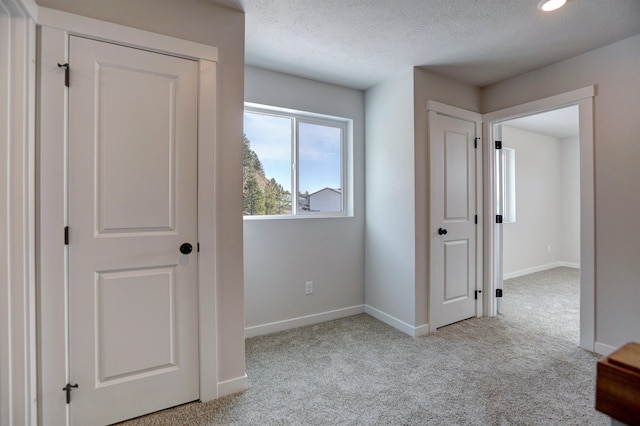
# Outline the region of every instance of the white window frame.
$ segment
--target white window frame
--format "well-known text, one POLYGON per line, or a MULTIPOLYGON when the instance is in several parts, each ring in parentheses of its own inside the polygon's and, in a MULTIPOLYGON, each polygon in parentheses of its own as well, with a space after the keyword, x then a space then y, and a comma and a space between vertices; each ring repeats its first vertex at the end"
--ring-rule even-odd
POLYGON ((246 102, 244 111, 248 112, 292 119, 291 166, 291 190, 292 206, 290 215, 243 215, 244 219, 252 220, 271 219, 342 217, 352 216, 349 206, 353 205, 351 201, 352 195, 348 183, 350 181, 349 177, 352 172, 352 160, 349 154, 353 139, 352 134, 353 123, 351 119, 266 105, 246 102), (340 211, 328 211, 324 212, 312 211, 302 211, 298 210, 299 166, 298 156, 299 150, 299 123, 321 125, 339 128, 341 133, 340 162, 341 207, 340 211))

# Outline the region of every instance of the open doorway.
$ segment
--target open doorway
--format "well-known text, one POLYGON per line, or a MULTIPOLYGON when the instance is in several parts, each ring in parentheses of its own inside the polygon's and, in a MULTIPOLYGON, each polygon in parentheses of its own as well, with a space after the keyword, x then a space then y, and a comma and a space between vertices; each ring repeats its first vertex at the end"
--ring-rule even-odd
MULTIPOLYGON (((484 285, 485 315, 497 315, 503 285, 501 248, 503 227, 501 206, 494 188, 499 177, 497 171, 499 163, 494 146, 495 141, 502 139, 500 124, 509 120, 560 109, 569 106, 577 106, 579 118, 580 220, 580 233, 579 336, 579 344, 582 348, 592 351, 597 351, 595 343, 595 220, 594 193, 594 156, 593 99, 595 95, 595 85, 583 88, 484 114, 483 119, 484 125, 483 142, 485 153, 492 153, 484 156, 484 210, 486 217, 492 219, 484 221, 484 250, 485 256, 484 285)), ((539 167, 544 169, 544 164, 539 167)))
POLYGON ((504 167, 503 204, 503 279, 509 279, 560 266, 579 268, 580 260, 580 193, 579 124, 578 105, 563 108, 505 121, 497 125, 502 126, 502 154, 504 167))
POLYGON ((514 314, 517 305, 517 313, 542 324, 548 317, 553 317, 557 322, 549 327, 550 332, 577 343, 579 339, 580 231, 580 169, 579 110, 577 104, 501 122, 494 124, 496 134, 500 134, 501 149, 496 151, 497 173, 496 185, 498 209, 503 216, 500 251, 504 296, 498 302, 498 312, 514 314))

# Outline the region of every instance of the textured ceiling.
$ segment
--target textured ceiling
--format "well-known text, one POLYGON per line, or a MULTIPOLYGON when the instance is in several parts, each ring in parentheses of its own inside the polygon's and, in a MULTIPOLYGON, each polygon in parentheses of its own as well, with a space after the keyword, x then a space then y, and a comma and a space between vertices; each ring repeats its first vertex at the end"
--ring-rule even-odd
POLYGON ((578 106, 572 106, 523 117, 503 122, 503 124, 518 128, 559 138, 565 138, 579 136, 579 113, 578 106))
POLYGON ((361 89, 367 89, 413 66, 421 66, 478 86, 484 86, 576 55, 640 33, 640 0, 569 0, 562 9, 548 14, 537 9, 538 0, 210 0, 246 12, 246 64, 361 89))

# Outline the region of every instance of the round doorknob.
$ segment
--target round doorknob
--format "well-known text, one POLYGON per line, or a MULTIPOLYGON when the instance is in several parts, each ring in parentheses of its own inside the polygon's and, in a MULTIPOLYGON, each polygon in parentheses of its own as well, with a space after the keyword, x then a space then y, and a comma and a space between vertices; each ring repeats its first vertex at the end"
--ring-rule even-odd
POLYGON ((438 230, 438 234, 441 235, 445 235, 447 234, 447 230, 443 228, 439 228, 438 230))
POLYGON ((191 253, 193 249, 192 245, 188 243, 183 243, 180 247, 180 251, 181 253, 186 255, 191 253))

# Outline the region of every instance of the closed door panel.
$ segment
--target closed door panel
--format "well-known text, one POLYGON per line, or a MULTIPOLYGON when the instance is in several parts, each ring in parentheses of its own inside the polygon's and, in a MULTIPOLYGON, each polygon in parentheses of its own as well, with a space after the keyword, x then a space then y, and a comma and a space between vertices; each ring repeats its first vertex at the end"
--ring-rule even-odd
POLYGON ((445 222, 456 221, 464 221, 468 220, 469 212, 469 193, 472 188, 469 188, 469 172, 468 167, 471 160, 471 154, 468 140, 469 136, 468 132, 464 132, 448 129, 444 129, 442 135, 443 139, 444 157, 444 177, 443 181, 444 189, 444 202, 442 206, 444 210, 443 214, 445 222))
POLYGON ((70 38, 69 139, 69 304, 70 382, 79 386, 72 391, 70 410, 73 425, 107 424, 199 399, 197 286, 197 253, 184 254, 179 250, 182 243, 197 244, 197 62, 73 36, 70 38))
POLYGON ((135 230, 146 232, 153 230, 175 231, 175 149, 176 139, 173 133, 176 120, 175 99, 178 82, 176 76, 156 74, 147 70, 134 69, 108 64, 100 64, 97 69, 97 83, 96 116, 98 120, 97 154, 98 182, 98 233, 128 233, 135 230))
POLYGON ((475 131, 475 123, 438 114, 432 111, 430 115, 431 221, 431 301, 430 306, 432 327, 436 328, 475 316, 476 312, 475 294, 476 288, 476 226, 475 221, 476 207, 476 151, 474 147, 475 131))
POLYGON ((469 247, 468 240, 458 240, 456 241, 448 241, 444 243, 444 263, 445 267, 444 286, 444 304, 453 303, 467 297, 470 293, 469 270, 469 247))
POLYGON ((98 382, 100 386, 109 385, 115 381, 126 381, 138 376, 156 373, 160 370, 171 370, 177 367, 175 335, 174 331, 175 305, 175 288, 176 268, 172 266, 137 270, 98 272, 96 293, 97 311, 97 333, 98 382))

